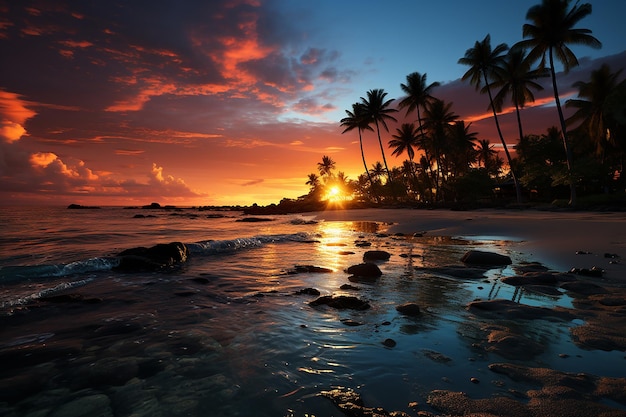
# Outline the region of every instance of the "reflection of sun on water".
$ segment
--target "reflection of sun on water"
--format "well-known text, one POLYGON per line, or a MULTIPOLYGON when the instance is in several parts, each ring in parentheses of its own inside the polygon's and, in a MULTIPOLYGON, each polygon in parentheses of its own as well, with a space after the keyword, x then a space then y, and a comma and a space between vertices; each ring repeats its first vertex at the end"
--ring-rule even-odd
POLYGON ((325 266, 330 267, 336 270, 344 269, 345 255, 341 255, 340 252, 348 250, 351 242, 350 240, 351 232, 350 223, 340 222, 323 222, 319 224, 319 232, 321 236, 320 245, 315 245, 320 257, 324 262, 325 266))

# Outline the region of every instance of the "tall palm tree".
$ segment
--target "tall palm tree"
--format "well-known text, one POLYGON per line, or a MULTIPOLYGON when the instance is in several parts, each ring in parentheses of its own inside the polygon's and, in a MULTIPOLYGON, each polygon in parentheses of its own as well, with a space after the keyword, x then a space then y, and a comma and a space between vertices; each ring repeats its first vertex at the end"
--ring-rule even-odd
POLYGON ((548 75, 546 71, 539 69, 531 69, 531 64, 526 55, 526 51, 521 48, 514 48, 509 51, 504 60, 502 68, 494 73, 495 79, 491 86, 495 88, 501 88, 494 97, 493 101, 497 111, 501 112, 506 97, 510 94, 512 103, 515 105, 520 141, 523 137, 523 131, 520 113, 520 108, 524 108, 527 102, 534 102, 535 98, 531 88, 538 91, 543 90, 542 86, 534 80, 548 75))
POLYGON ((477 91, 484 84, 485 90, 489 96, 490 106, 493 112, 496 128, 506 156, 516 188, 517 203, 521 203, 522 199, 521 189, 517 178, 512 167, 511 158, 507 145, 503 137, 499 122, 495 105, 490 86, 490 80, 493 79, 495 73, 499 71, 504 64, 504 53, 508 50, 508 46, 503 43, 499 44, 492 50, 489 33, 482 42, 476 41, 474 47, 467 50, 463 58, 459 59, 458 63, 470 66, 470 69, 462 76, 462 80, 470 79, 470 83, 475 86, 477 91))
POLYGON ((389 183, 393 181, 388 167, 380 134, 380 123, 388 132, 387 120, 398 121, 390 114, 398 110, 389 107, 393 99, 385 100, 387 93, 382 89, 372 89, 367 92, 367 98, 361 97, 361 104, 364 106, 366 114, 370 124, 373 122, 375 124, 382 156, 389 183))
POLYGON ((370 172, 376 183, 380 182, 380 178, 385 172, 384 167, 380 161, 377 161, 376 163, 372 165, 370 172))
POLYGON ((372 127, 369 124, 365 107, 362 103, 354 103, 352 106, 352 111, 345 110, 347 117, 340 120, 340 125, 346 127, 342 133, 343 134, 356 128, 358 130, 360 149, 364 168, 370 182, 372 184, 372 179, 368 170, 364 154, 362 136, 362 131, 367 130, 373 131, 372 127))
POLYGON ((319 187, 320 183, 318 175, 314 173, 310 173, 307 178, 307 180, 305 184, 311 187, 311 191, 313 191, 317 188, 319 187))
POLYGON ((527 11, 526 19, 532 23, 523 24, 523 40, 518 43, 519 47, 529 49, 529 60, 534 61, 541 60, 540 67, 545 68, 547 53, 550 68, 553 90, 561 127, 563 144, 565 150, 568 170, 570 177, 570 205, 574 206, 576 202, 576 189, 573 174, 573 156, 568 141, 566 125, 561 106, 557 85, 556 73, 554 65, 554 58, 561 62, 565 72, 578 65, 578 59, 567 45, 586 45, 596 48, 601 48, 601 42, 591 35, 591 30, 574 28, 577 23, 592 12, 592 7, 590 3, 579 4, 578 2, 569 10, 570 0, 542 0, 541 4, 532 7, 527 11))
POLYGON ((459 116, 451 111, 452 103, 447 103, 441 100, 436 99, 426 105, 424 113, 424 127, 429 133, 429 142, 428 146, 432 146, 432 152, 437 164, 437 168, 435 172, 435 185, 436 193, 435 198, 440 200, 440 192, 441 180, 443 179, 442 150, 446 148, 449 130, 449 126, 457 120, 459 116))
POLYGON ((418 126, 422 135, 424 134, 422 125, 422 121, 420 108, 424 108, 427 103, 432 101, 436 98, 431 95, 431 91, 436 87, 440 86, 440 82, 434 82, 427 86, 427 74, 421 74, 418 72, 414 72, 406 76, 406 84, 401 84, 401 90, 407 94, 398 104, 400 109, 406 108, 406 116, 412 111, 417 111, 417 116, 418 126))
POLYGON ((579 128, 585 130, 585 132, 596 145, 596 151, 604 161, 605 152, 611 136, 607 130, 605 109, 607 100, 618 85, 618 79, 622 70, 612 73, 608 64, 603 64, 600 69, 591 72, 591 78, 589 82, 579 81, 572 85, 579 89, 578 99, 571 99, 566 101, 565 106, 577 109, 575 113, 566 121, 567 123, 580 122, 579 128))
POLYGON ((336 163, 330 156, 324 155, 323 154, 322 161, 317 163, 318 169, 319 173, 320 171, 320 176, 328 178, 333 176, 332 172, 335 168, 336 167, 336 163))

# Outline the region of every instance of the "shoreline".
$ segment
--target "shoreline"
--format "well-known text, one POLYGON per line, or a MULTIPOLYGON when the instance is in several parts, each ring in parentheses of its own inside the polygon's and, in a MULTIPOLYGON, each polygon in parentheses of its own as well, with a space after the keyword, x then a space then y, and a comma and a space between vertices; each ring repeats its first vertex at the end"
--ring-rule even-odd
POLYGON ((582 212, 521 210, 523 211, 483 209, 468 211, 397 209, 353 209, 313 212, 308 214, 325 221, 367 221, 389 223, 389 233, 425 233, 432 236, 445 236, 481 240, 500 240, 516 242, 515 248, 524 254, 529 262, 537 261, 559 272, 565 272, 573 268, 591 268, 595 266, 604 270, 603 278, 594 278, 606 285, 626 287, 626 212, 582 212), (604 257, 609 255, 615 255, 618 257, 604 257))

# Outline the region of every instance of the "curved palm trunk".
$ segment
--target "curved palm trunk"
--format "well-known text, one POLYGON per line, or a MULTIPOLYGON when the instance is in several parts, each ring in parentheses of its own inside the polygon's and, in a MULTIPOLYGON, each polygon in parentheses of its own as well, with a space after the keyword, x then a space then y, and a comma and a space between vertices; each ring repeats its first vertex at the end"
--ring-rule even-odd
POLYGON ((549 56, 552 81, 555 100, 561 126, 564 149, 565 149, 570 186, 570 197, 569 206, 576 206, 576 189, 572 174, 573 168, 573 158, 571 149, 569 146, 567 136, 566 126, 560 102, 556 80, 556 74, 554 69, 553 56, 552 46, 549 50, 549 56))
POLYGON ((367 174, 370 183, 370 187, 374 195, 374 199, 378 202, 378 198, 374 190, 373 184, 374 184, 367 166, 364 154, 362 137, 361 130, 359 127, 358 131, 359 135, 360 149, 364 166, 365 171, 367 174))
POLYGON ((502 134, 496 110, 494 105, 492 96, 491 92, 485 72, 483 70, 483 75, 489 98, 495 121, 498 134, 504 149, 507 160, 514 183, 516 191, 517 203, 521 205, 522 199, 521 189, 519 183, 512 166, 510 154, 507 146, 502 134))
POLYGON ((379 125, 377 120, 375 120, 375 122, 377 130, 378 139, 384 164, 387 174, 389 183, 390 185, 392 181, 389 169, 387 164, 383 146, 382 141, 380 136, 380 132, 379 125))

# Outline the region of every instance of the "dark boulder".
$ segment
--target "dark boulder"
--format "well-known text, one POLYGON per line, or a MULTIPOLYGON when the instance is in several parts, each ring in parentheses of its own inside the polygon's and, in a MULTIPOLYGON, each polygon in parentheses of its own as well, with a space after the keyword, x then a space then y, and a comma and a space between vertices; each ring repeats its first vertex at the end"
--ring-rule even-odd
POLYGON ((377 265, 370 263, 363 263, 351 266, 345 270, 346 273, 351 274, 355 276, 362 277, 367 277, 376 278, 381 277, 382 273, 380 269, 377 265))
POLYGON ((311 295, 318 296, 320 295, 320 291, 314 288, 304 288, 306 289, 302 289, 295 292, 296 295, 311 295))
POLYGON ((293 269, 288 271, 288 274, 307 273, 330 273, 334 272, 332 269, 313 265, 296 265, 293 269))
POLYGON ((364 261, 372 261, 381 260, 385 261, 389 259, 391 255, 389 252, 381 250, 369 250, 371 251, 366 251, 363 256, 364 261))
POLYGON ((143 247, 139 247, 125 250, 116 255, 119 259, 119 264, 115 269, 128 272, 145 271, 150 271, 162 269, 175 266, 186 262, 189 254, 188 249, 182 242, 172 242, 167 244, 158 244, 149 248, 143 247))
POLYGON ((365 310, 371 308, 369 303, 358 298, 353 296, 342 296, 324 296, 320 297, 315 300, 310 302, 309 305, 314 306, 326 305, 333 308, 342 310, 345 309, 361 310, 365 310))
POLYGON ((475 250, 471 250, 466 252, 460 260, 466 264, 478 265, 491 266, 499 266, 510 265, 512 262, 509 256, 499 254, 492 252, 479 251, 475 250))
POLYGON ((402 314, 408 316, 417 316, 421 313, 420 308, 416 303, 407 303, 396 306, 396 310, 402 314))

